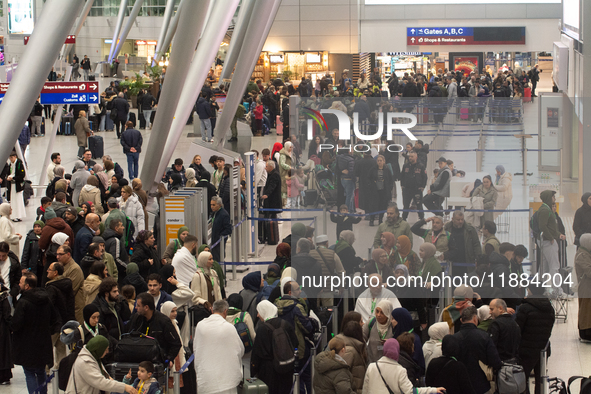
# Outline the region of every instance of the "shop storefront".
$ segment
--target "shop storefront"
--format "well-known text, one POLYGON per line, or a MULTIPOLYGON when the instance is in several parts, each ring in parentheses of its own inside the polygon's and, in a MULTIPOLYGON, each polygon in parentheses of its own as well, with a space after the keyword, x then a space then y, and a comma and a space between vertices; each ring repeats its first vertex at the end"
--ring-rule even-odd
POLYGON ((266 82, 274 79, 278 77, 283 79, 286 77, 295 82, 301 80, 302 76, 309 76, 313 85, 318 80, 328 73, 334 80, 335 76, 335 72, 329 70, 328 51, 319 51, 315 52, 262 52, 252 74, 253 78, 262 80, 266 82))
MULTIPOLYGON (((429 67, 429 57, 432 53, 410 52, 388 52, 384 53, 376 53, 376 63, 380 69, 381 78, 384 82, 390 77, 393 71, 399 78, 403 77, 405 73, 421 73, 426 74, 429 67)), ((365 71, 366 73, 372 70, 360 70, 361 72, 365 71)))

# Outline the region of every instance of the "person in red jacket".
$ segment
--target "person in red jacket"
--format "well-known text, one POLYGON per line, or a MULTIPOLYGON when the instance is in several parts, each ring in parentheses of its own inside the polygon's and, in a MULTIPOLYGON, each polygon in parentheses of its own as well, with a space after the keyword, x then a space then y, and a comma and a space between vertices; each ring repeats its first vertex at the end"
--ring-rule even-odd
POLYGON ((256 131, 255 136, 262 136, 263 113, 263 106, 261 100, 257 97, 256 106, 254 112, 256 128, 256 131))

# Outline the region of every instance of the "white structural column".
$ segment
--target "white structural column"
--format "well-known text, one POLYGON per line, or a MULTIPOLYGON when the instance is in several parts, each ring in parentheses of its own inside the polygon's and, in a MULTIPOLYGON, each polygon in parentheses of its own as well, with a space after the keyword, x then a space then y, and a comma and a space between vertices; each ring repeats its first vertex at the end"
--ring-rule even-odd
MULTIPOLYGON (((85 5, 78 19, 78 23, 73 35, 78 36, 85 21, 92 7, 94 0, 87 0, 85 5)), ((63 59, 66 53, 69 53, 72 44, 64 44, 60 55, 60 59, 63 59)))
MULTIPOLYGON (((32 35, 19 63, 19 69, 13 78, 0 107, 0 140, 5 141, 16 141, 30 113, 30 109, 40 93, 53 64, 82 7, 85 2, 78 0, 50 0, 45 3, 43 12, 36 25, 32 35)), ((0 144, 0 162, 4 162, 13 148, 11 143, 0 144)))
POLYGON ((111 63, 113 59, 113 54, 118 41, 119 36, 127 8, 128 0, 121 0, 121 1, 116 24, 109 55, 108 62, 111 63))
POLYGON ((175 148, 181 136, 187 120, 190 115, 206 78, 211 65, 214 60, 238 4, 239 0, 226 0, 215 2, 205 30, 202 36, 192 62, 186 82, 180 96, 179 105, 176 110, 166 145, 162 154, 157 172, 152 175, 151 182, 158 182, 171 158, 175 148))
POLYGON ((247 85, 250 80, 251 74, 258 59, 281 2, 281 0, 256 0, 255 6, 253 10, 246 34, 247 40, 245 40, 240 51, 232 80, 220 119, 217 121, 214 139, 214 145, 219 148, 223 147, 225 141, 224 138, 229 129, 237 108, 242 98, 247 85))
MULTIPOLYGON (((182 10, 183 10, 183 4, 187 1, 191 0, 181 0, 178 6, 175 14, 171 21, 164 40, 161 45, 162 48, 167 48, 169 47, 176 32, 182 10)), ((154 58, 154 62, 157 63, 161 60, 161 55, 156 51, 154 58)))
POLYGON ((121 34, 113 54, 112 58, 117 58, 118 55, 132 27, 135 20, 139 14, 142 5, 144 0, 136 0, 128 18, 125 26, 121 34))
MULTIPOLYGON (((161 29, 155 50, 155 54, 154 58, 152 62, 152 66, 157 64, 156 56, 159 60, 165 52, 167 48, 162 45, 165 39, 170 23, 172 16, 174 10, 175 0, 167 0, 164 16, 161 29)), ((201 16, 196 16, 199 18, 201 16)))
MULTIPOLYGON (((179 100, 179 94, 187 84, 186 80, 187 76, 198 40, 203 27, 210 0, 191 1, 182 6, 184 11, 179 20, 178 35, 171 53, 171 61, 167 72, 166 83, 162 85, 162 90, 158 108, 156 114, 149 143, 143 154, 148 158, 160 158, 162 154, 179 100)), ((145 190, 150 191, 157 173, 159 159, 146 159, 142 167, 140 177, 145 190)), ((187 118, 183 120, 184 124, 187 118)))
POLYGON ((224 79, 229 79, 232 73, 245 38, 246 32, 251 19, 252 11, 254 7, 255 0, 243 0, 241 4, 237 21, 233 32, 219 80, 220 85, 224 79))

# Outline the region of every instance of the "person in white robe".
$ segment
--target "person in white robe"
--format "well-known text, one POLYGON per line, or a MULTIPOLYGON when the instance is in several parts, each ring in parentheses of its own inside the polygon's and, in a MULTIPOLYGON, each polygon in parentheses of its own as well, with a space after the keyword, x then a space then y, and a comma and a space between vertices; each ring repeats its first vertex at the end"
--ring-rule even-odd
POLYGON ((374 311, 377 304, 383 300, 388 300, 392 303, 393 309, 402 307, 396 295, 391 291, 383 287, 382 279, 379 274, 373 274, 368 277, 368 282, 369 288, 362 292, 358 298, 355 307, 355 312, 360 313, 364 322, 367 323, 372 316, 374 316, 374 311), (377 276, 377 279, 371 279, 377 276))

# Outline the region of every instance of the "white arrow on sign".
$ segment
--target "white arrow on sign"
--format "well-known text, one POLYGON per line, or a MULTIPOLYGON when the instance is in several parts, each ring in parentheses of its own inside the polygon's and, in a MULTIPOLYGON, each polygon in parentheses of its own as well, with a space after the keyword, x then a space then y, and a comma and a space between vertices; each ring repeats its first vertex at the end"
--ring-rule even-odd
POLYGON ((411 29, 411 34, 414 34, 415 33, 415 29, 411 29))
POLYGON ((414 43, 415 42, 415 38, 413 38, 415 37, 411 38, 411 42, 414 43))
POLYGON ((95 90, 99 87, 95 84, 90 85, 90 89, 91 87, 94 91, 95 90))
POLYGON ((96 102, 98 99, 97 95, 90 95, 90 100, 94 102, 96 102))

